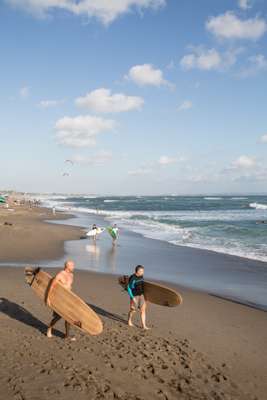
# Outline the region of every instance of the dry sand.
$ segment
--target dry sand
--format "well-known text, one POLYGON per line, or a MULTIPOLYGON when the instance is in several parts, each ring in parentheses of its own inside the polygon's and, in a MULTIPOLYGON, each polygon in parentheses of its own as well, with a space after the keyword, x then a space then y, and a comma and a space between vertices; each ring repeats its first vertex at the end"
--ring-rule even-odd
MULTIPOLYGON (((1 372, 0 379, 0 400, 12 400, 74 399, 79 400, 110 399, 145 400, 156 399, 235 400, 266 399, 267 387, 266 371, 267 359, 267 321, 265 312, 194 291, 178 288, 184 299, 184 305, 171 309, 150 305, 148 311, 148 324, 153 328, 147 332, 140 330, 138 318, 134 329, 126 325, 128 305, 127 295, 119 287, 115 276, 82 271, 75 271, 74 290, 98 312, 104 323, 104 333, 96 337, 85 335, 73 328, 77 341, 72 343, 63 339, 63 322, 58 323, 54 338, 49 339, 44 335, 52 312, 45 307, 25 283, 22 268, 1 266, 0 271, 0 324, 1 328, 0 351, 1 372)), ((58 255, 62 250, 62 238, 55 232, 64 229, 73 238, 80 235, 80 230, 66 227, 44 224, 47 230, 45 236, 50 237, 50 229, 58 239, 58 255)), ((50 255, 46 240, 35 242, 34 234, 31 239, 33 248, 37 242, 40 254, 50 255)), ((21 261, 26 258, 31 245, 30 240, 27 246, 20 248, 21 261)), ((13 253, 4 252, 6 259, 15 260, 13 253)), ((42 215, 33 220, 41 226, 42 215)), ((29 220, 25 213, 23 223, 29 220)), ((57 270, 49 270, 53 275, 57 270)), ((20 221, 14 217, 14 223, 20 221)), ((17 245, 14 238, 15 250, 17 245)))
POLYGON ((58 212, 55 217, 50 210, 43 208, 35 208, 19 207, 14 208, 13 212, 4 208, 0 208, 0 241, 1 245, 0 262, 36 262, 40 260, 50 260, 58 258, 64 253, 64 240, 77 239, 82 235, 82 230, 76 227, 60 225, 55 225, 45 222, 47 220, 57 220, 70 218, 69 216, 58 212))

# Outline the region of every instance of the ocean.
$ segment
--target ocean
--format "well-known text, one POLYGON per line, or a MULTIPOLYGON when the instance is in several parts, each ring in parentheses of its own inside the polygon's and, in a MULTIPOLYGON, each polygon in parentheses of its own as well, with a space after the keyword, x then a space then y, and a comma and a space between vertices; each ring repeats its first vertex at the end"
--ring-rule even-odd
POLYGON ((266 262, 267 258, 267 196, 127 196, 67 196, 49 195, 41 198, 44 205, 50 207, 55 207, 59 210, 83 213, 98 214, 121 227, 150 238, 168 242, 177 245, 209 250, 221 253, 233 255, 266 262))

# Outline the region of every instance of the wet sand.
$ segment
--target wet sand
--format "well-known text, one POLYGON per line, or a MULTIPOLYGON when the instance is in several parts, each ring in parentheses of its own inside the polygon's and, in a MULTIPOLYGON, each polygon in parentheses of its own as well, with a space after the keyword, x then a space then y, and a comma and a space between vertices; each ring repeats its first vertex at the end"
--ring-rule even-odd
MULTIPOLYGON (((72 343, 63 339, 64 325, 60 320, 53 339, 49 339, 44 335, 52 313, 24 282, 23 268, 0 266, 0 324, 1 328, 0 351, 1 366, 0 383, 0 400, 89 399, 129 399, 142 400, 163 399, 178 400, 193 399, 197 400, 252 399, 265 400, 267 389, 267 323, 266 312, 232 302, 207 294, 169 284, 183 295, 184 302, 182 306, 171 308, 148 305, 148 324, 152 329, 147 332, 141 331, 139 318, 135 319, 136 328, 130 328, 126 325, 128 298, 118 285, 115 275, 76 270, 75 274, 74 291, 93 307, 104 322, 104 333, 96 337, 85 335, 73 327, 72 332, 78 340, 72 343)), ((73 227, 53 225, 41 221, 47 219, 49 211, 37 209, 14 214, 12 226, 0 225, 1 235, 6 228, 18 227, 11 236, 13 246, 7 247, 7 234, 0 243, 2 260, 24 262, 30 262, 29 253, 34 261, 62 256, 64 239, 80 237, 81 230, 73 227), (34 235, 36 225, 41 235, 34 235), (27 236, 23 232, 33 232, 27 236)), ((55 274, 57 270, 48 268, 49 273, 55 274)), ((137 248, 132 257, 139 253, 137 248)))

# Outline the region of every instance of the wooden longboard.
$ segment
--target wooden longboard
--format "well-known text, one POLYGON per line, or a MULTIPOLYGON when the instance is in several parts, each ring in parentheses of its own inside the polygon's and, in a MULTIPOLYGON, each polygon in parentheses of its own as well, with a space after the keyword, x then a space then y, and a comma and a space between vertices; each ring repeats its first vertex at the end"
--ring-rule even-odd
MULTIPOLYGON (((172 307, 182 304, 182 297, 179 293, 174 290, 164 286, 152 282, 144 281, 144 297, 148 302, 163 306, 172 307)), ((124 275, 119 277, 118 280, 119 284, 126 290, 129 280, 129 276, 124 275)))
MULTIPOLYGON (((83 331, 92 335, 99 335, 103 330, 103 325, 101 320, 95 312, 80 298, 76 294, 69 290, 59 283, 54 288, 50 295, 51 309, 60 315, 66 321, 83 331)), ((27 267, 25 270, 25 277, 26 281, 38 296, 45 302, 46 302, 47 293, 53 279, 49 274, 38 268, 27 267)))

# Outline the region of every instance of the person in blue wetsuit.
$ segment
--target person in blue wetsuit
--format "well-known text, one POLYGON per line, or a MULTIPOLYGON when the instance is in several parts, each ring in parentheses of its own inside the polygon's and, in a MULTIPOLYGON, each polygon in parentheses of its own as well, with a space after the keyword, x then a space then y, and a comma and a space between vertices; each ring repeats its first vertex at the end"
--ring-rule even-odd
POLYGON ((144 295, 144 268, 141 264, 135 267, 135 273, 129 277, 129 281, 127 287, 127 291, 130 297, 130 308, 128 316, 128 325, 132 327, 133 326, 132 319, 134 313, 140 309, 142 326, 145 330, 149 329, 146 324, 146 301, 144 295))

